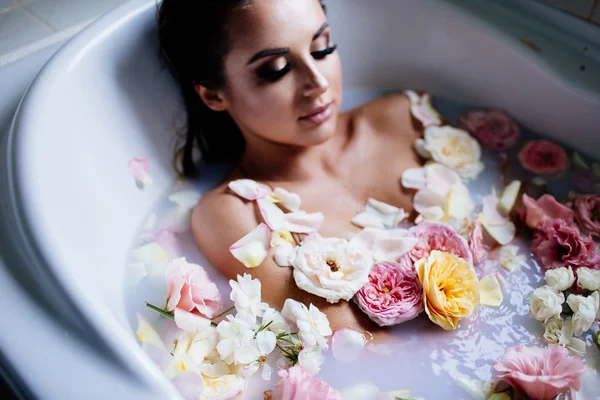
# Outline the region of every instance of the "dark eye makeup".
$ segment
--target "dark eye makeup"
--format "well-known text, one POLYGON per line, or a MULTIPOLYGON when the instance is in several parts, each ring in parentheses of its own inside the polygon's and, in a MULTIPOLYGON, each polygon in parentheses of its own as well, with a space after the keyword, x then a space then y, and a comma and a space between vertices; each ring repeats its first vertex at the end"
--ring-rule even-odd
MULTIPOLYGON (((267 62, 260 67, 256 70, 256 75, 259 80, 265 82, 275 82, 280 79, 290 71, 291 67, 289 62, 282 68, 278 69, 274 69, 272 63, 267 62)), ((336 51, 338 45, 331 45, 322 50, 315 51, 311 52, 312 57, 316 60, 321 60, 325 58, 336 51)))

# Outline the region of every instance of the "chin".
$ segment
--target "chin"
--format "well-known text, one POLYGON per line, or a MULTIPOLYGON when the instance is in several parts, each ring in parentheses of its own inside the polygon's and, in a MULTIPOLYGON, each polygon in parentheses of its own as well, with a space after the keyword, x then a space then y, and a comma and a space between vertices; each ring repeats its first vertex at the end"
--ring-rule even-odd
POLYGON ((326 142, 334 136, 336 132, 336 118, 331 117, 331 119, 320 125, 316 127, 309 129, 304 128, 298 135, 299 141, 305 146, 316 146, 322 144, 326 142))

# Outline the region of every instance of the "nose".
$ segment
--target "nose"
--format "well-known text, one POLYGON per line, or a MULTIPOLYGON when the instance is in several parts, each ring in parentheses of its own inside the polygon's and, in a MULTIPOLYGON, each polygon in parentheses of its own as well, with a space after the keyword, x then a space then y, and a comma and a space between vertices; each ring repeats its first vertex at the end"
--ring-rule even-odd
POLYGON ((309 63, 305 69, 305 81, 303 85, 302 93, 304 97, 311 98, 315 98, 326 92, 329 88, 329 82, 317 67, 314 63, 309 63))

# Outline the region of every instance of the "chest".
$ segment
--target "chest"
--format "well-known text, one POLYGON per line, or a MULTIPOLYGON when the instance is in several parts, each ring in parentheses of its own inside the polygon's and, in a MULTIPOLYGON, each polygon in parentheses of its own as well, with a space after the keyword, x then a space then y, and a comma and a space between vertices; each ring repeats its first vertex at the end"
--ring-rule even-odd
POLYGON ((402 208, 409 213, 412 209, 412 193, 402 189, 401 178, 404 169, 420 166, 418 159, 409 145, 401 146, 392 143, 382 146, 366 146, 349 154, 350 159, 340 160, 340 172, 338 176, 306 182, 292 189, 302 197, 302 209, 308 212, 315 212, 319 211, 324 214, 325 220, 319 232, 324 236, 332 236, 348 238, 358 232, 360 228, 351 223, 351 219, 357 214, 363 210, 369 197, 402 208))

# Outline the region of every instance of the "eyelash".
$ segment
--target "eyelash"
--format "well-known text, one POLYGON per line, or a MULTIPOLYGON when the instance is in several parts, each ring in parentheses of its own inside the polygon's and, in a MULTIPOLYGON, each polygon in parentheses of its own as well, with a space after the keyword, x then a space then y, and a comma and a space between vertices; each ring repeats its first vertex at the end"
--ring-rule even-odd
MULTIPOLYGON (((288 62, 284 67, 279 70, 275 71, 268 67, 268 64, 264 66, 259 68, 256 73, 259 80, 266 82, 275 82, 280 79, 290 71, 291 67, 288 62)), ((315 60, 321 60, 325 58, 336 51, 338 45, 332 45, 322 50, 310 52, 315 60)))

